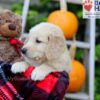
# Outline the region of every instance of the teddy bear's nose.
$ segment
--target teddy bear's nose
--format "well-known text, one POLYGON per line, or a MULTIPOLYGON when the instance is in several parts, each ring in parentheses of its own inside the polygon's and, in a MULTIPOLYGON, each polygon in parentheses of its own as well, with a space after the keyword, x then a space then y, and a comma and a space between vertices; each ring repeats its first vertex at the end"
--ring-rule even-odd
POLYGON ((24 54, 26 54, 27 50, 28 49, 24 48, 20 50, 22 51, 21 52, 24 54))
POLYGON ((16 30, 16 25, 14 24, 9 24, 9 26, 8 26, 10 30, 16 30))

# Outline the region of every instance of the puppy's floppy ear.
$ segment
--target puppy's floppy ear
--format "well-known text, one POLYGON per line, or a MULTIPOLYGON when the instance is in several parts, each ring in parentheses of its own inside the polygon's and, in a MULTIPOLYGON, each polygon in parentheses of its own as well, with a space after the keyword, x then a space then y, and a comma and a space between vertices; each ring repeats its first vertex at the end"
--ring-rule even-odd
POLYGON ((48 39, 48 43, 46 51, 46 56, 48 60, 54 59, 61 56, 62 52, 63 53, 65 49, 65 39, 63 37, 54 35, 49 35, 48 39))

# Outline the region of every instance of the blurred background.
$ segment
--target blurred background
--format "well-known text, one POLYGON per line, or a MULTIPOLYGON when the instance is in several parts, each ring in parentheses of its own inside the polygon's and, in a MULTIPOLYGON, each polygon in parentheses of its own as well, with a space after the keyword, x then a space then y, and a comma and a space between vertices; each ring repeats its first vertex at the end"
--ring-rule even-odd
MULTIPOLYGON (((31 0, 31 2, 28 13, 26 26, 25 31, 27 33, 28 33, 30 28, 35 25, 41 22, 47 21, 48 16, 52 11, 60 9, 60 7, 59 2, 56 2, 52 0, 31 0)), ((96 22, 96 42, 95 51, 96 49, 95 56, 95 100, 100 100, 100 71, 99 73, 100 69, 100 19, 97 19, 96 22)), ((73 12, 77 17, 79 22, 79 26, 76 38, 77 38, 77 40, 85 41, 84 40, 83 36, 84 37, 85 37, 84 32, 85 34, 86 24, 87 23, 86 19, 83 19, 82 14, 82 7, 81 5, 77 5, 77 6, 74 4, 68 3, 68 10, 73 12)), ((22 15, 23 1, 24 0, 0 0, 0 11, 2 11, 4 9, 9 9, 18 14, 22 15)), ((77 48, 77 50, 76 57, 75 57, 78 61, 83 62, 84 50, 82 49, 77 48)))

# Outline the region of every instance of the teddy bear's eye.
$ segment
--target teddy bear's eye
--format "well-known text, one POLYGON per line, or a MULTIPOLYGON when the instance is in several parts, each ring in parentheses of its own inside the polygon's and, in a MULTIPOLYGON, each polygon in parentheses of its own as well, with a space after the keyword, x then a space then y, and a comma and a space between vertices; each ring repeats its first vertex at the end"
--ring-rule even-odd
POLYGON ((36 39, 36 43, 41 43, 43 42, 38 39, 36 39))
POLYGON ((10 22, 10 20, 6 20, 6 22, 10 22))

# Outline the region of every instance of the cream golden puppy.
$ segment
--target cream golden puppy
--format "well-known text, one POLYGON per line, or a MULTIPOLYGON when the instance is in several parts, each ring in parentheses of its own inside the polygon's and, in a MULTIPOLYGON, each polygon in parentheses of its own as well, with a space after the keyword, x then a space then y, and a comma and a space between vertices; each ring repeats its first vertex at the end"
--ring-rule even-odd
POLYGON ((16 62, 16 63, 12 65, 11 71, 14 73, 26 72, 24 71, 31 65, 36 67, 34 71, 33 71, 31 75, 31 79, 35 81, 38 80, 43 80, 49 73, 59 71, 64 71, 69 72, 71 68, 71 62, 68 50, 66 46, 66 41, 64 37, 63 33, 60 28, 56 26, 53 24, 45 22, 46 23, 41 23, 32 28, 31 29, 27 38, 22 49, 22 56, 24 57, 24 61, 20 62, 16 62))

